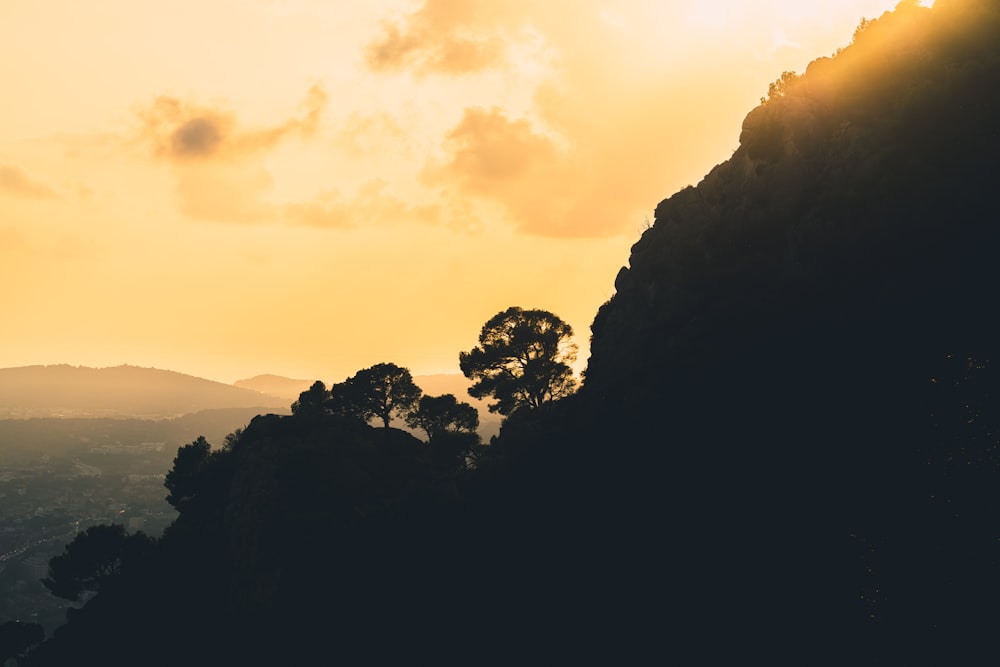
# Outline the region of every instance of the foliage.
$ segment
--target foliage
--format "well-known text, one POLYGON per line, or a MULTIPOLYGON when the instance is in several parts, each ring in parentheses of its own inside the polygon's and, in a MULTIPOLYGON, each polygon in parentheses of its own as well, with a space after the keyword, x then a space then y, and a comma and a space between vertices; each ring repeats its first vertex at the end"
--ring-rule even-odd
POLYGON ((359 371, 344 382, 336 383, 328 390, 323 382, 317 381, 306 391, 301 393, 299 398, 292 406, 292 411, 295 416, 335 415, 367 422, 375 417, 381 419, 386 428, 393 416, 403 417, 414 407, 422 392, 414 383, 409 370, 392 363, 380 363, 359 371))
POLYGON ((455 396, 451 394, 445 394, 440 396, 422 396, 415 410, 405 416, 406 424, 412 428, 419 428, 425 431, 429 441, 434 441, 435 437, 447 432, 474 432, 478 429, 479 423, 478 412, 476 408, 466 402, 458 402, 455 396))
POLYGON ((89 528, 66 546, 64 553, 51 559, 49 565, 49 575, 41 581, 55 596, 73 601, 78 600, 84 591, 98 592, 120 574, 129 561, 133 562, 151 550, 153 541, 142 532, 127 535, 123 526, 119 524, 108 525, 100 524, 89 528))
POLYGON ((228 434, 224 437, 223 450, 228 452, 238 447, 244 432, 244 428, 237 428, 236 430, 228 434))
POLYGON ((334 384, 330 390, 330 396, 325 405, 326 413, 342 417, 356 419, 367 423, 374 415, 365 396, 362 386, 350 378, 343 382, 334 384))
POLYGON ((291 407, 292 413, 296 415, 321 414, 325 408, 325 404, 329 397, 325 384, 321 381, 317 380, 309 389, 301 393, 298 400, 293 403, 291 407))
POLYGON ((576 359, 576 347, 571 341, 573 333, 571 326, 549 311, 511 307, 491 318, 482 328, 478 346, 470 351, 460 353, 460 368, 465 376, 476 381, 469 390, 470 395, 481 398, 491 395, 498 401, 489 406, 490 411, 508 415, 521 408, 536 409, 547 403, 569 395, 576 388, 570 364, 576 359))
POLYGON ((362 416, 381 419, 387 429, 392 416, 405 416, 416 404, 422 393, 421 389, 414 383, 409 370, 392 363, 380 363, 360 371, 347 381, 344 395, 347 405, 357 405, 362 416))
POLYGON ((468 468, 474 468, 477 464, 481 455, 485 449, 478 434, 474 432, 449 430, 439 432, 428 443, 432 451, 433 463, 447 474, 468 468))
POLYGON ((870 27, 875 23, 875 20, 870 20, 864 17, 862 17, 860 21, 853 34, 852 41, 856 42, 863 33, 870 27))
POLYGON ((199 436, 195 441, 179 449, 172 468, 165 477, 165 486, 170 492, 166 499, 176 509, 181 510, 196 498, 198 486, 198 478, 208 463, 211 456, 210 445, 203 436, 199 436))
POLYGON ((769 84, 767 98, 761 97, 761 104, 768 102, 786 95, 794 84, 801 78, 795 71, 784 71, 779 78, 769 84))

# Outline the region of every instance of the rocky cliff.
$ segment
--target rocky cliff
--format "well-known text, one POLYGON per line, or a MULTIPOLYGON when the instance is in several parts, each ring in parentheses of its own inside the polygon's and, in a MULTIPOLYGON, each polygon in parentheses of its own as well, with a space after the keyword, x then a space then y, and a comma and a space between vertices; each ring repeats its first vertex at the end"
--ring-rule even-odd
POLYGON ((995 339, 994 319, 988 307, 997 278, 998 201, 994 189, 1000 130, 1000 15, 994 3, 940 0, 931 10, 910 2, 860 27, 853 43, 833 57, 815 60, 801 77, 788 79, 745 118, 738 150, 695 186, 679 192, 657 205, 654 224, 633 247, 628 267, 618 273, 615 296, 601 309, 593 325, 592 356, 587 372, 587 388, 611 399, 671 383, 671 376, 775 348, 797 348, 806 328, 828 341, 865 345, 884 337, 886 344, 906 343, 915 337, 942 348, 971 338, 995 339))
POLYGON ((830 58, 815 60, 801 76, 783 76, 744 121, 738 150, 697 184, 664 200, 615 281, 616 293, 596 315, 579 419, 597 466, 623 459, 615 492, 633 536, 623 548, 641 555, 646 571, 661 573, 658 590, 672 598, 664 614, 689 638, 724 628, 775 650, 794 636, 803 638, 815 662, 819 646, 838 646, 849 660, 926 659, 955 645, 973 646, 998 615, 991 601, 1000 591, 996 542, 998 395, 994 361, 1000 351, 1000 321, 993 306, 1000 279, 1000 210, 995 187, 1000 139, 1000 9, 995 2, 938 0, 931 9, 908 1, 876 20, 862 23, 852 44, 830 58), (660 535, 657 547, 643 533, 660 535), (895 636, 910 643, 892 648, 895 636))

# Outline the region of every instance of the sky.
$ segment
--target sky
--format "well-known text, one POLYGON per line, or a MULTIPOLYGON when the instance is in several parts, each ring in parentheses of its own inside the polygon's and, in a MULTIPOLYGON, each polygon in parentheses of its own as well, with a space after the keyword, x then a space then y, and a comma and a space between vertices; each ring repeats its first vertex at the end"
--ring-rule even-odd
POLYGON ((378 362, 395 362, 417 374, 458 373, 458 353, 475 347, 482 324, 508 306, 548 309, 572 325, 584 368, 592 321, 659 201, 700 179, 736 149, 742 120, 784 70, 802 72, 810 61, 848 45, 861 18, 876 18, 897 4, 893 0, 545 0, 374 0, 362 3, 325 0, 0 0, 0 367, 63 363, 99 367, 127 364, 173 370, 227 382, 265 373, 335 382, 378 362))

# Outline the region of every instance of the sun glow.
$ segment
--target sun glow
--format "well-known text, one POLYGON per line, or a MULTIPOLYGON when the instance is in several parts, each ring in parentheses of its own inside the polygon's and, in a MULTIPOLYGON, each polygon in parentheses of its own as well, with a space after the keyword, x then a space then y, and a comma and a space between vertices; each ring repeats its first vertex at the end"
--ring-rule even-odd
POLYGON ((156 366, 229 381, 267 372, 296 377, 344 377, 375 362, 392 361, 417 372, 457 372, 457 352, 470 346, 485 319, 511 305, 549 310, 573 325, 584 364, 589 326, 599 306, 613 294, 615 276, 658 201, 697 181, 736 147, 743 118, 777 76, 847 44, 861 17, 876 17, 895 6, 894 0, 657 2, 646 0, 555 0, 545 3, 402 1, 350 5, 299 0, 234 4, 178 0, 167 9, 151 0, 108 0, 94 7, 67 0, 42 3, 15 0, 0 3, 0 59, 7 64, 0 120, 0 308, 8 325, 0 334, 0 367, 55 363, 156 366))

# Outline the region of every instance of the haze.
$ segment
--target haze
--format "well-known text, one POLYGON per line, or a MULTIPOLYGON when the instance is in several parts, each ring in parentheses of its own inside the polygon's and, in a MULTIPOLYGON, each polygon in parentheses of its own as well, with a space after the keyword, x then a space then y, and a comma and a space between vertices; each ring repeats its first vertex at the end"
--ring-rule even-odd
POLYGON ((192 2, 5 0, 0 9, 0 296, 0 367, 62 363, 98 366, 129 364, 170 369, 228 382, 261 373, 336 380, 377 362, 392 361, 420 374, 457 372, 457 353, 474 346, 480 327, 491 315, 512 305, 550 310, 573 325, 585 364, 590 323, 599 305, 611 296, 616 273, 659 201, 700 178, 736 148, 742 119, 783 70, 803 71, 808 62, 848 44, 861 17, 874 18, 897 3, 883 0, 801 2, 469 1, 334 3, 317 0, 192 2))

